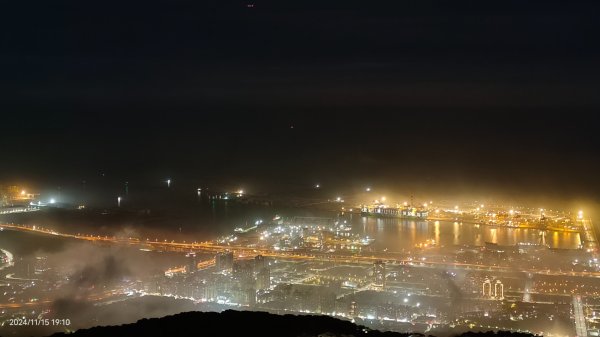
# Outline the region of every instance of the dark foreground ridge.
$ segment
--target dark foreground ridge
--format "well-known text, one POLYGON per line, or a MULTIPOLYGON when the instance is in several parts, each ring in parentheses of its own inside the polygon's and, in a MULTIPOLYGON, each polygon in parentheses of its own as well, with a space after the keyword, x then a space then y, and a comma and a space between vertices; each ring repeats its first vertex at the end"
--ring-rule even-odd
MULTIPOLYGON (((182 337, 187 336, 273 336, 281 337, 290 336, 300 336, 304 337, 317 336, 382 336, 391 337, 424 336, 420 334, 405 334, 393 332, 381 332, 328 316, 304 315, 300 316, 292 315, 277 315, 264 312, 256 312, 227 310, 221 313, 211 312, 188 312, 162 318, 142 319, 135 323, 116 326, 97 327, 79 330, 71 334, 59 333, 53 334, 52 337, 67 336, 71 337, 128 336, 169 336, 182 337)), ((482 333, 467 333, 459 336, 464 337, 504 336, 521 337, 529 337, 533 335, 522 333, 514 333, 501 331, 497 333, 490 332, 482 333)))

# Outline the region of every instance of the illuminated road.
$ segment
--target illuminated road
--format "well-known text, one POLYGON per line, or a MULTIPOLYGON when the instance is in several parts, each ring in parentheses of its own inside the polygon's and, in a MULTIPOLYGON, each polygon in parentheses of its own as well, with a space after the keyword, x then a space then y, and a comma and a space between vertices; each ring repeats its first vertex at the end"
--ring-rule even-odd
POLYGON ((583 234, 585 247, 588 251, 592 251, 596 255, 598 252, 598 243, 594 227, 590 219, 582 219, 581 221, 583 229, 583 234))
POLYGON ((587 337, 587 330, 585 316, 583 310, 583 306, 581 296, 577 295, 572 298, 573 309, 575 318, 576 332, 577 337, 587 337))
POLYGON ((467 263, 420 260, 409 258, 399 258, 398 253, 386 252, 373 253, 367 256, 338 253, 315 252, 305 253, 285 251, 277 251, 270 249, 228 245, 221 245, 209 242, 193 243, 166 241, 140 240, 136 238, 120 238, 104 236, 79 235, 60 233, 49 229, 9 224, 3 224, 2 229, 6 229, 29 232, 100 243, 117 244, 140 247, 147 250, 189 252, 219 252, 227 250, 232 251, 237 258, 259 255, 281 259, 298 260, 333 261, 340 263, 372 263, 378 260, 382 260, 392 265, 404 265, 416 267, 473 270, 504 272, 521 272, 544 275, 561 276, 600 277, 600 272, 578 271, 572 271, 528 269, 515 269, 514 267, 489 265, 467 263))

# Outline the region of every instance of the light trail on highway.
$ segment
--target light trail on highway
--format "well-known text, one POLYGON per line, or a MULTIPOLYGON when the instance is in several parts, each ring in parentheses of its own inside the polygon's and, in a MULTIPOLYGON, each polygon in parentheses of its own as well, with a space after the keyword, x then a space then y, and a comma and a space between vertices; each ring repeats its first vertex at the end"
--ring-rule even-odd
POLYGON ((155 241, 147 240, 143 241, 135 238, 120 238, 104 236, 80 235, 61 233, 48 229, 3 223, 2 228, 12 230, 42 234, 99 243, 120 244, 131 246, 139 246, 145 249, 151 248, 158 251, 193 252, 209 252, 213 253, 225 251, 232 251, 236 256, 253 255, 261 255, 286 260, 301 260, 332 261, 357 264, 364 263, 372 263, 380 260, 393 265, 403 265, 413 267, 474 270, 501 272, 519 272, 551 276, 600 277, 600 272, 582 271, 567 271, 543 269, 517 269, 513 267, 455 262, 449 262, 418 260, 410 258, 401 258, 396 255, 400 253, 389 252, 383 253, 379 252, 368 255, 353 255, 336 253, 312 252, 308 254, 301 254, 297 252, 283 251, 276 251, 271 249, 239 246, 221 245, 210 243, 190 243, 170 241, 155 241))

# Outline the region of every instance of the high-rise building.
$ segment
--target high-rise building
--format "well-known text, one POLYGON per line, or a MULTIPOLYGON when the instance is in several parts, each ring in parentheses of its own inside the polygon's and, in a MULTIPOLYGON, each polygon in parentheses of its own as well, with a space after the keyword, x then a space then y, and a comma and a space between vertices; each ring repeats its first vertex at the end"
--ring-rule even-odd
POLYGON ((197 268, 197 258, 195 253, 191 252, 187 254, 186 255, 187 262, 186 269, 186 273, 188 273, 188 274, 196 272, 197 268))
POLYGON ((350 317, 354 317, 358 316, 358 307, 357 302, 353 300, 352 302, 351 300, 349 311, 349 315, 350 317))
POLYGON ((221 252, 223 253, 218 253, 215 257, 215 264, 217 271, 231 271, 233 267, 233 253, 231 252, 221 252))
POLYGON ((267 268, 262 268, 257 272, 256 277, 256 287, 258 290, 262 290, 269 289, 271 285, 270 282, 270 270, 267 268))
POLYGON ((375 262, 374 261, 373 270, 373 277, 374 279, 373 284, 378 287, 385 288, 386 284, 386 273, 385 264, 383 261, 379 260, 375 262))
POLYGON ((503 286, 502 282, 500 280, 496 280, 496 282, 494 286, 494 297, 499 300, 503 300, 504 299, 503 286))
POLYGON ((261 255, 257 255, 254 260, 254 269, 257 273, 267 266, 266 263, 265 257, 261 255))
POLYGON ((493 284, 491 280, 486 278, 482 285, 482 296, 485 298, 503 300, 504 298, 504 288, 502 283, 500 280, 496 280, 493 284))
POLYGON ((488 298, 492 297, 492 287, 491 282, 490 280, 486 278, 482 285, 482 296, 488 298))

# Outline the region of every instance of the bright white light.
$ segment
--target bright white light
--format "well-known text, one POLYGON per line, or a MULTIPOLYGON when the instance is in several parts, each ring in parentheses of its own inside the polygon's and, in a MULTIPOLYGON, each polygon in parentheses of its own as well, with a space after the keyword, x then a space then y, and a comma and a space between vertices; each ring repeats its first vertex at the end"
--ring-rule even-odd
POLYGON ((368 186, 366 189, 366 192, 370 192, 371 190, 370 186, 369 188, 368 186))
POLYGON ((341 197, 337 197, 336 200, 338 202, 342 201, 341 200, 341 197))
POLYGON ((21 192, 21 195, 25 195, 26 193, 25 189, 24 191, 23 189, 21 192))
POLYGON ((50 204, 54 204, 56 202, 54 198, 51 198, 49 202, 50 204))
POLYGON ((509 212, 510 215, 513 215, 514 214, 514 210, 511 209, 509 212))
POLYGON ((239 194, 243 194, 244 192, 245 191, 240 189, 238 192, 239 194))
POLYGON ((381 199, 382 201, 386 201, 386 197, 384 196, 382 196, 381 199))
POLYGON ((166 182, 167 182, 167 186, 170 187, 171 179, 167 179, 166 182))
POLYGON ((429 204, 425 203, 424 202, 423 207, 427 207, 428 205, 429 204))
POLYGON ((460 208, 457 206, 455 206, 454 209, 457 210, 460 208))
POLYGON ((578 212, 578 218, 581 219, 583 218, 583 212, 584 211, 580 210, 578 212))
POLYGON ((408 301, 408 298, 404 298, 403 301, 405 303, 409 302, 408 301))

